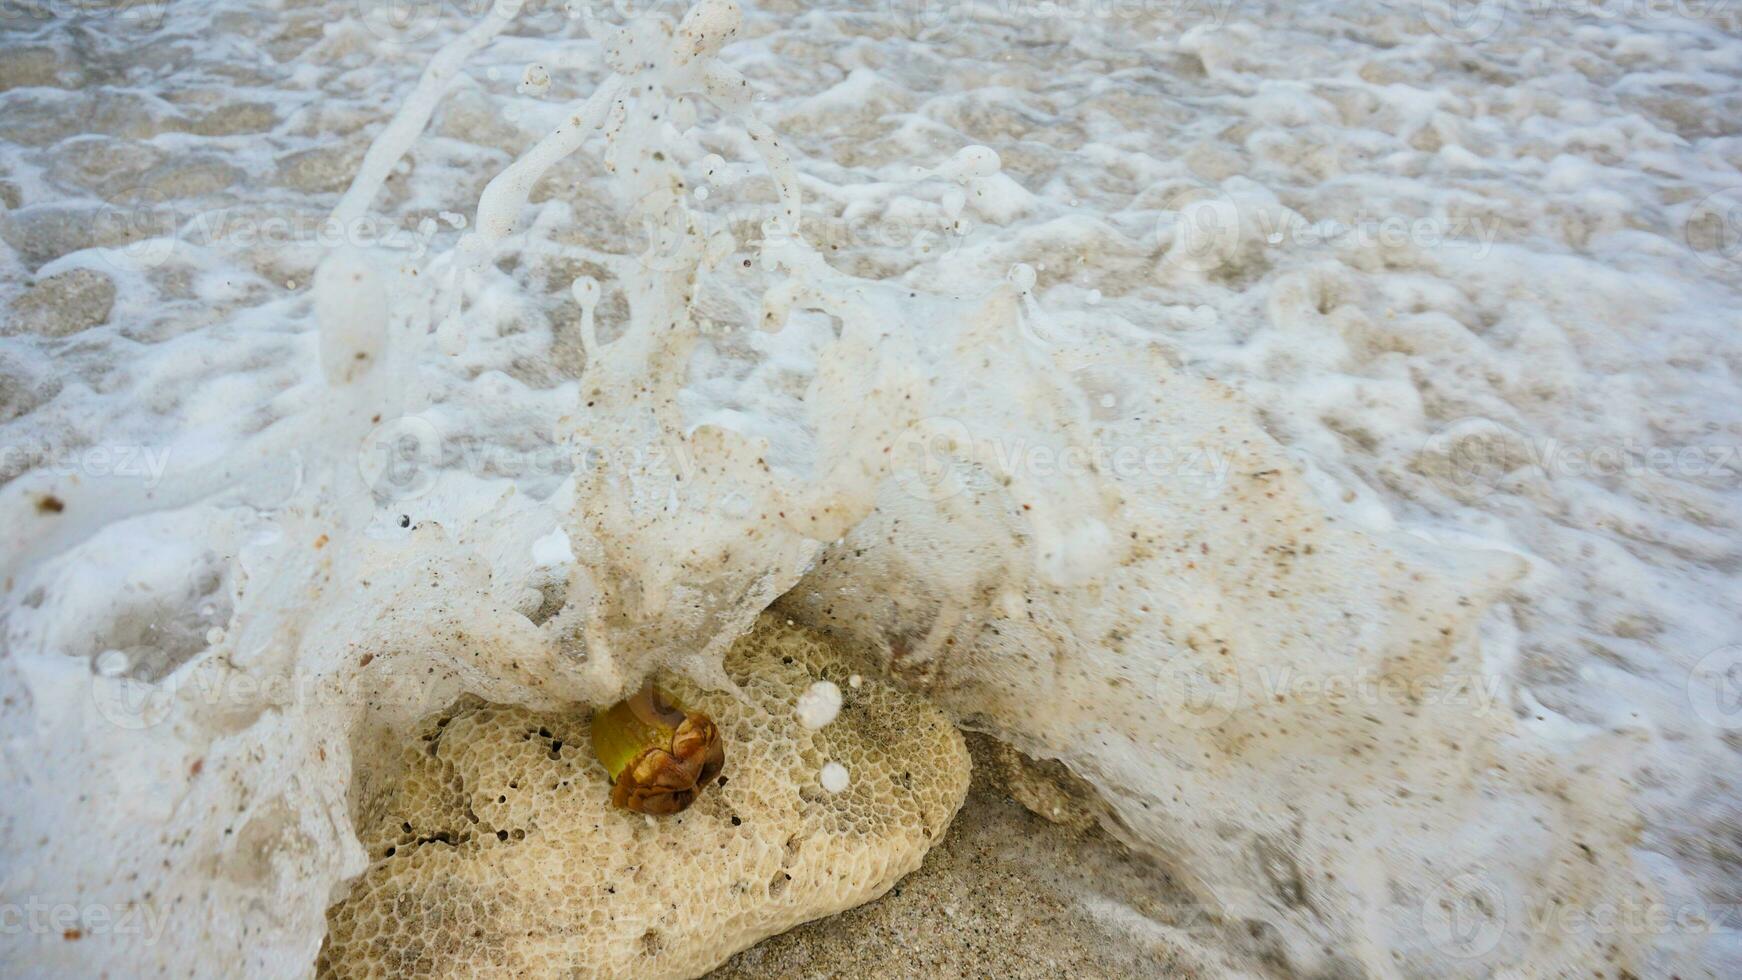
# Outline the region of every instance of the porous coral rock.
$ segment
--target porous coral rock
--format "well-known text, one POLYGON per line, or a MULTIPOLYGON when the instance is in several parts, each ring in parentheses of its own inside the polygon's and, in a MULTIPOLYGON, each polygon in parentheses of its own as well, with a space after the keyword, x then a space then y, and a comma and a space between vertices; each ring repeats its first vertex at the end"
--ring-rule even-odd
POLYGON ((380 751, 360 750, 353 804, 360 835, 373 863, 351 893, 329 911, 329 936, 316 968, 321 976, 454 975, 694 977, 765 936, 875 898, 916 867, 959 809, 968 788, 969 758, 961 735, 928 702, 876 681, 852 691, 837 722, 814 732, 797 723, 791 706, 798 695, 819 678, 845 682, 850 667, 818 636, 765 616, 754 631, 731 648, 724 665, 743 695, 706 691, 676 676, 663 681, 677 698, 717 719, 728 740, 727 766, 719 783, 681 814, 658 820, 612 808, 607 775, 591 754, 587 711, 538 712, 468 699, 426 720, 412 739, 382 731, 380 751), (829 760, 841 760, 854 773, 850 788, 833 796, 818 788, 817 772, 829 760))

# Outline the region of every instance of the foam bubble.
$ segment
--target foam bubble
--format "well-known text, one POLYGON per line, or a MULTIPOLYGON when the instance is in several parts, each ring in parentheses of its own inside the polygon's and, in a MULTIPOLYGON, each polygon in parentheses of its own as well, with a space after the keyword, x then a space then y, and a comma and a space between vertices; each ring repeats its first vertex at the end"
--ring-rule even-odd
POLYGON ((795 714, 806 728, 814 730, 823 728, 834 721, 842 707, 842 693, 835 683, 824 680, 812 684, 798 699, 795 706, 795 714))

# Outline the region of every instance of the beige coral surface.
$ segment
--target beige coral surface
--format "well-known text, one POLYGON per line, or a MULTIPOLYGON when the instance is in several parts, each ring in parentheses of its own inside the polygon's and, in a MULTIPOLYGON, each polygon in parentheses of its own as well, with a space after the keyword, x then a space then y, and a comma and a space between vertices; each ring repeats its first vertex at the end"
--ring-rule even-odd
POLYGON ((716 719, 726 736, 727 762, 721 779, 683 813, 659 820, 611 808, 607 775, 591 754, 587 711, 541 713, 469 699, 428 719, 411 739, 385 734, 381 752, 361 751, 353 807, 373 865, 329 915, 330 934, 317 966, 320 976, 489 975, 682 977, 699 975, 758 939, 880 896, 918 864, 960 807, 968 787, 969 759, 961 735, 928 703, 875 680, 849 685, 850 667, 813 635, 766 618, 729 653, 725 667, 744 695, 704 691, 676 677, 668 681, 675 696, 716 719), (839 683, 846 696, 838 719, 818 731, 802 727, 791 708, 799 693, 821 678, 839 683), (851 783, 837 795, 822 789, 817 773, 830 760, 847 767, 851 783))

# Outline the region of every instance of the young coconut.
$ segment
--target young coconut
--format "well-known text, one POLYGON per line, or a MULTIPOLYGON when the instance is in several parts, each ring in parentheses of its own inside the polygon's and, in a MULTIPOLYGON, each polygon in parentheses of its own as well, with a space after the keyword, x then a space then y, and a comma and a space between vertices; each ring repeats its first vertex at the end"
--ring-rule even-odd
POLYGON ((595 714, 592 724, 592 740, 595 752, 613 782, 611 802, 619 808, 655 816, 671 815, 687 809, 705 786, 718 776, 724 764, 723 742, 716 724, 704 713, 688 710, 649 681, 635 695, 595 714))

